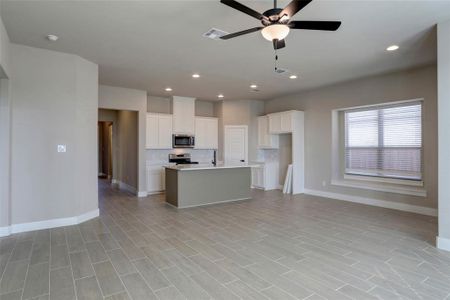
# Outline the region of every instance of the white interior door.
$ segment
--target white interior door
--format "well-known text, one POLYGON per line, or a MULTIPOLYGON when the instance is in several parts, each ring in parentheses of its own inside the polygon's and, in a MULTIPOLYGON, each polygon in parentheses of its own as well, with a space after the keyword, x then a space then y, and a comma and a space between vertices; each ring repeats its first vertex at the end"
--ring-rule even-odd
POLYGON ((248 127, 245 125, 241 125, 237 126, 225 126, 224 135, 224 147, 225 145, 224 157, 225 163, 236 164, 244 163, 248 163, 248 127))

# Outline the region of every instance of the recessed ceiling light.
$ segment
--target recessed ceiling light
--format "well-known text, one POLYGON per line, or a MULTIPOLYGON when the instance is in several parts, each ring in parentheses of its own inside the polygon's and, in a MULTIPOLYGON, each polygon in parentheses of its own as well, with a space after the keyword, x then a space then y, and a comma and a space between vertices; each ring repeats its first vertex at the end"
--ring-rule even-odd
POLYGON ((172 90, 172 88, 168 87, 164 89, 166 90, 164 91, 171 92, 172 90))
POLYGON ((199 78, 200 76, 200 75, 196 73, 191 76, 194 78, 199 78))
POLYGON ((216 97, 220 98, 224 98, 224 95, 222 94, 220 94, 216 97))
POLYGON ((258 87, 256 84, 252 84, 251 86, 250 84, 250 88, 255 89, 258 87))
POLYGON ((60 38, 57 36, 52 34, 48 34, 50 35, 46 35, 48 36, 46 37, 48 40, 53 42, 58 40, 60 38))
POLYGON ((297 75, 290 75, 289 78, 292 79, 297 79, 297 75))
POLYGON ((397 45, 392 45, 388 47, 385 49, 388 51, 394 51, 399 49, 399 46, 397 45))

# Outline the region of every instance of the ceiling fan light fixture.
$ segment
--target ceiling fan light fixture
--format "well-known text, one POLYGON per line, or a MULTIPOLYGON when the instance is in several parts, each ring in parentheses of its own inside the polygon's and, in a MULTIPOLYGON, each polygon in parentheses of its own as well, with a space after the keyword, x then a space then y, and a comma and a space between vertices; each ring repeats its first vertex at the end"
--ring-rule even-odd
POLYGON ((264 27, 261 32, 264 38, 269 41, 272 41, 276 39, 279 41, 284 40, 282 39, 286 38, 289 33, 290 29, 287 25, 281 24, 274 24, 264 27))

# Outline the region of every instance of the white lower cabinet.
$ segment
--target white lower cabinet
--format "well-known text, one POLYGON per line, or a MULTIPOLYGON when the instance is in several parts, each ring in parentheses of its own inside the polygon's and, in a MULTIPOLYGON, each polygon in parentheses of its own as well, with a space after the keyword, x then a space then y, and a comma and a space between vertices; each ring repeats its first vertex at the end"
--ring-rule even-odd
POLYGON ((161 192, 165 190, 165 170, 164 166, 160 165, 147 165, 146 171, 147 173, 147 192, 150 194, 157 193, 161 192))
POLYGON ((279 176, 278 163, 274 162, 270 162, 268 163, 263 163, 251 168, 252 179, 252 187, 265 190, 271 190, 278 189, 280 185, 279 182, 279 176))

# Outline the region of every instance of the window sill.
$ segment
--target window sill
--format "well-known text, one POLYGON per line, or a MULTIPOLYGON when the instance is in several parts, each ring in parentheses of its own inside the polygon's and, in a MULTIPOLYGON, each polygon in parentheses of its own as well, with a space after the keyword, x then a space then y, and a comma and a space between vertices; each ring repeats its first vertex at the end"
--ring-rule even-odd
POLYGON ((424 185, 422 180, 416 180, 400 179, 392 178, 374 177, 358 175, 346 174, 344 174, 344 180, 356 181, 361 182, 378 184, 390 184, 400 186, 406 186, 423 187, 423 184, 424 185))
POLYGON ((373 182, 369 182, 360 180, 350 180, 346 179, 338 180, 334 179, 331 181, 331 185, 346 187, 361 189, 376 191, 393 193, 423 197, 427 197, 427 192, 423 187, 419 186, 400 185, 398 184, 395 185, 386 183, 377 182, 377 183, 373 182))

